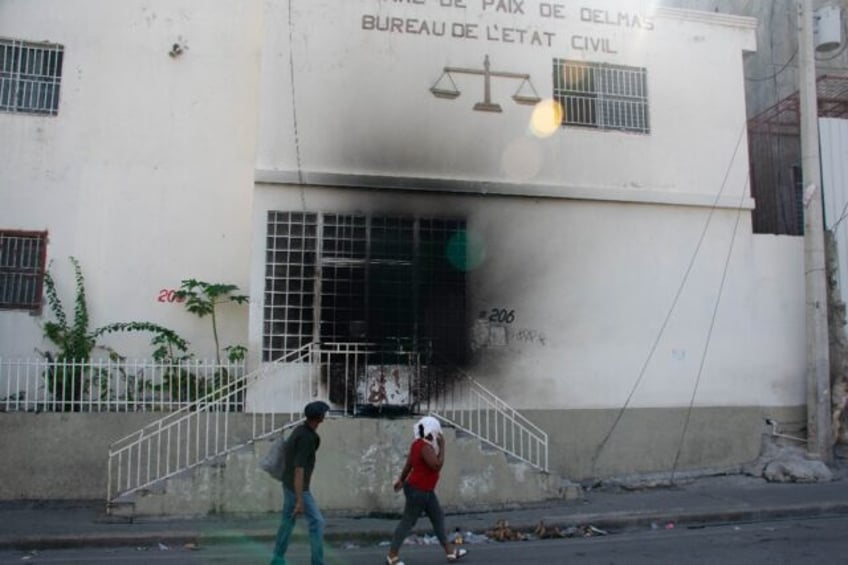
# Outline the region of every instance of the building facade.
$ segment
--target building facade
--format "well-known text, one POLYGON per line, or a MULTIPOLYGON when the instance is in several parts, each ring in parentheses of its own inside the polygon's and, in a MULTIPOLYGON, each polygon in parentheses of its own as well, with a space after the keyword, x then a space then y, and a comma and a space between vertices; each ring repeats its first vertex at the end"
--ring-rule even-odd
MULTIPOLYGON (((0 5, 4 81, 0 131, 8 142, 0 156, 0 228, 8 240, 36 241, 61 291, 71 296, 75 284, 66 257, 78 259, 84 271, 93 324, 146 319, 184 333, 199 354, 214 349, 205 325, 168 298, 185 278, 234 283, 250 295, 249 307, 229 305, 223 313, 224 342, 247 344, 251 367, 269 363, 309 343, 378 343, 399 351, 425 352, 428 366, 460 367, 551 434, 550 468, 572 478, 675 469, 733 466, 757 456, 765 418, 802 422, 805 400, 803 239, 755 233, 751 221, 744 54, 756 52, 757 19, 709 11, 699 12, 645 2, 545 2, 538 0, 268 0, 263 2, 7 0, 0 5), (4 94, 25 79, 10 60, 49 57, 35 74, 39 97, 4 94)), ((51 347, 42 337, 46 309, 19 301, 0 310, 0 356, 20 358, 51 347)), ((142 338, 117 335, 104 343, 128 355, 144 356, 149 346, 142 338)), ((275 402, 273 381, 249 400, 257 410, 275 402)))

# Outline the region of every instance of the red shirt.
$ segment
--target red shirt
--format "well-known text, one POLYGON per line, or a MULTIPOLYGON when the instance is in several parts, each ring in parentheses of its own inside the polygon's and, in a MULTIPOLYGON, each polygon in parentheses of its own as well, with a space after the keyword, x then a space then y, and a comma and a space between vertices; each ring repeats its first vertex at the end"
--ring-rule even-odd
POLYGON ((419 438, 414 441, 410 450, 410 460, 413 468, 407 477, 407 483, 418 490, 427 491, 433 491, 439 479, 439 472, 430 468, 424 460, 422 456, 422 450, 426 445, 431 449, 433 448, 425 440, 419 438))

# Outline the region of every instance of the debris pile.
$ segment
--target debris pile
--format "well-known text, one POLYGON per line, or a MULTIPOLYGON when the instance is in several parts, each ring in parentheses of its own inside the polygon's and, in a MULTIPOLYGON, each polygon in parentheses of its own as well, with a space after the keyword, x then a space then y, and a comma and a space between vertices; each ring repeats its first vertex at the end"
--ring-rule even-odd
POLYGON ((556 525, 552 526, 547 525, 541 520, 531 533, 522 532, 510 527, 508 522, 504 520, 499 520, 492 529, 487 530, 485 535, 490 539, 501 542, 508 541, 522 541, 536 539, 548 539, 582 537, 588 537, 608 535, 607 531, 601 529, 591 525, 584 525, 574 526, 563 529, 556 525))
MULTIPOLYGON (((451 537, 451 542, 457 545, 468 544, 480 544, 494 541, 499 542, 526 541, 530 540, 603 536, 610 535, 607 531, 592 525, 581 525, 564 528, 555 525, 550 526, 541 521, 530 531, 524 531, 511 527, 508 521, 503 519, 497 521, 493 527, 487 530, 482 534, 477 534, 457 528, 451 537)), ((438 539, 432 535, 420 535, 414 534, 407 537, 404 541, 404 545, 439 545, 438 539)), ((389 541, 381 541, 378 546, 389 546, 389 541)), ((345 548, 353 548, 356 544, 347 544, 345 548)))
POLYGON ((511 528, 508 521, 504 520, 498 520, 493 528, 486 531, 485 535, 489 538, 499 542, 510 541, 522 541, 532 539, 525 533, 519 532, 511 528))

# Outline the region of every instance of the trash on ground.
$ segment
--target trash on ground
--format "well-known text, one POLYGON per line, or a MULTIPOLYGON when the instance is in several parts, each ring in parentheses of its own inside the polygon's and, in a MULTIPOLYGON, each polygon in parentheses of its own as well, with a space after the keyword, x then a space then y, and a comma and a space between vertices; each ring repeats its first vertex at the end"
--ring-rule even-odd
POLYGON ((475 544, 490 543, 492 540, 483 534, 475 534, 469 531, 463 534, 463 540, 464 544, 475 544))
POLYGON ((570 526, 563 530, 561 529, 557 530, 563 535, 561 537, 569 538, 578 537, 587 538, 585 537, 605 536, 610 535, 608 531, 602 529, 592 525, 580 525, 576 526, 570 526))
POLYGON ((542 519, 536 527, 534 531, 535 536, 540 539, 562 538, 567 537, 565 532, 564 532, 557 526, 546 526, 542 519))
POLYGON ((159 550, 162 551, 167 551, 170 549, 166 544, 159 542, 158 545, 159 550))
POLYGON ((183 548, 187 550, 198 550, 199 548, 198 544, 189 542, 183 545, 183 548))
POLYGON ((604 530, 591 525, 588 526, 588 530, 590 533, 590 535, 601 535, 605 536, 610 534, 608 532, 604 530))
POLYGON ((530 539, 530 535, 511 529, 507 520, 499 520, 496 523, 494 528, 486 531, 485 535, 494 540, 499 542, 510 541, 522 541, 530 539))
POLYGON ((426 535, 422 536, 414 534, 407 537, 404 541, 404 545, 440 545, 438 539, 434 536, 426 535))

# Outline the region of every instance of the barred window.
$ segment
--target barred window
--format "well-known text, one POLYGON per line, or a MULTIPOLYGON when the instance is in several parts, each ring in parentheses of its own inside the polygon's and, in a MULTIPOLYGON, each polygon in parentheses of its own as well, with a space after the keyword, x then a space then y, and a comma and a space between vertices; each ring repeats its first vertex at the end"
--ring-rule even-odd
POLYGON ((43 282, 45 271, 47 232, 32 232, 0 230, 0 309, 38 311, 41 306, 43 282))
POLYGON ((263 349, 263 359, 269 361, 310 342, 365 342, 426 349, 454 362, 462 361, 467 346, 465 313, 466 309, 464 257, 465 221, 458 219, 396 217, 271 211, 268 215, 267 233, 263 349))
POLYGON ((645 68, 554 59, 553 63, 554 85, 554 98, 561 104, 563 112, 562 125, 645 133, 650 133, 647 85, 647 73, 645 68))
POLYGON ((41 43, 32 43, 0 38, 0 111, 53 115, 58 113, 60 87, 62 73, 63 49, 61 45, 41 43))

